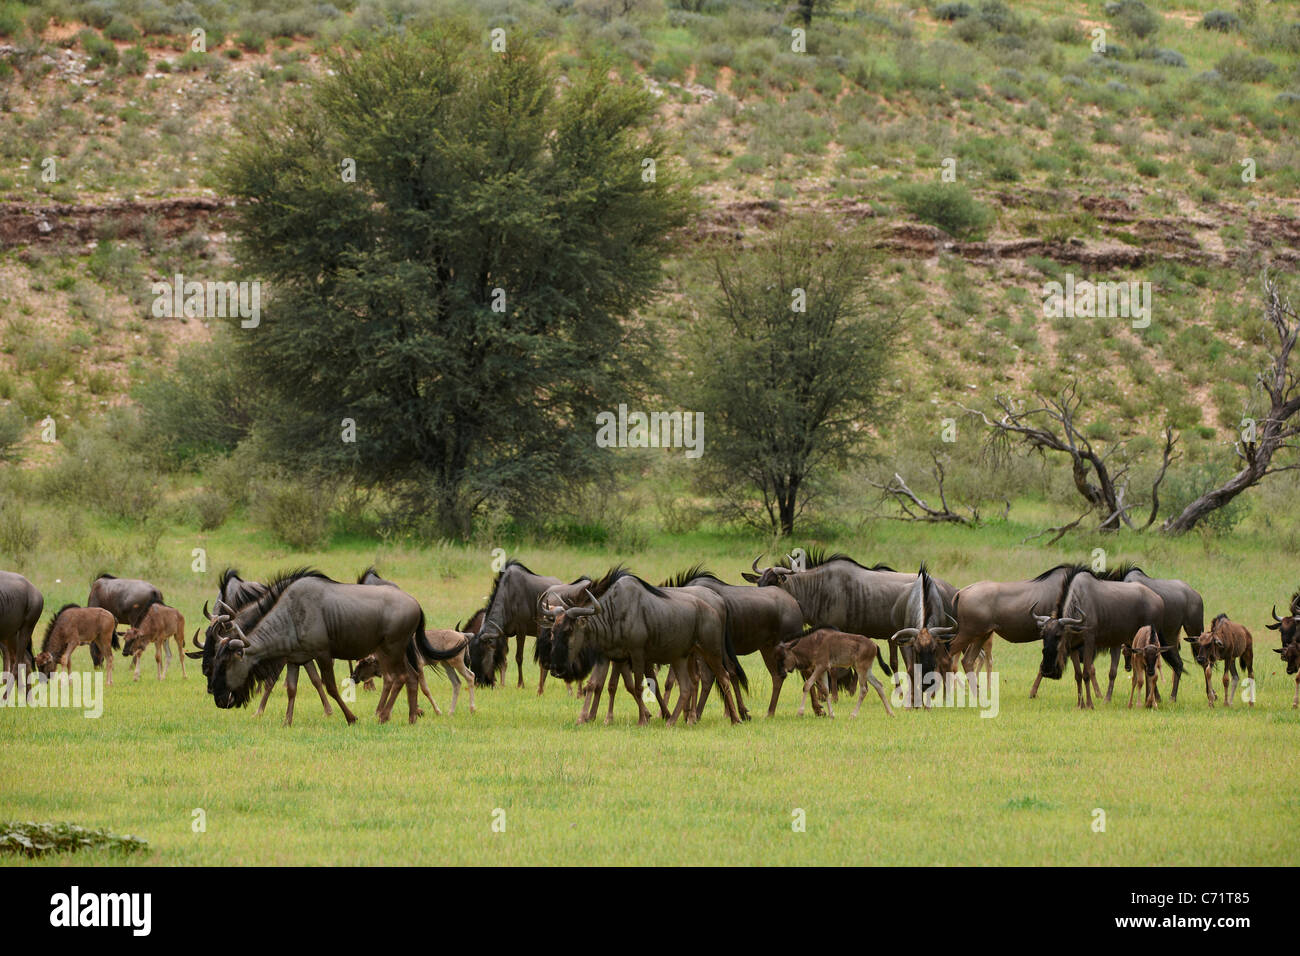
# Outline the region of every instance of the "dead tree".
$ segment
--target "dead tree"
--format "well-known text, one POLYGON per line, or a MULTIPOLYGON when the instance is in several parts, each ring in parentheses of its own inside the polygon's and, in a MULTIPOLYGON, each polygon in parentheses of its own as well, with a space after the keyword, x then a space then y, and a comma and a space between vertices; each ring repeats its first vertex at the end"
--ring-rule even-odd
MULTIPOLYGON (((1078 395, 1077 382, 1072 381, 1056 396, 1035 393, 1040 405, 1029 408, 1002 395, 994 401, 1003 414, 995 421, 982 411, 961 406, 965 411, 980 418, 992 431, 988 440, 994 455, 1007 455, 1012 444, 1022 444, 1046 456, 1049 451, 1069 456, 1075 486, 1100 521, 1098 530, 1117 531, 1121 524, 1134 528, 1129 512, 1133 505, 1125 502, 1132 462, 1123 455, 1129 440, 1112 441, 1104 450, 1095 448, 1078 423, 1078 415, 1083 399, 1078 395)), ((1152 524, 1157 516, 1159 488, 1170 464, 1180 456, 1173 451, 1178 437, 1167 426, 1161 465, 1151 487, 1152 510, 1142 530, 1152 524)))
POLYGON ((1265 275, 1266 323, 1278 340, 1271 366, 1258 376, 1258 382, 1268 398, 1269 410, 1264 418, 1250 423, 1233 447, 1241 468, 1222 485, 1203 494, 1190 503, 1177 515, 1164 521, 1161 531, 1178 534, 1192 529, 1210 513, 1222 507, 1269 475, 1300 468, 1300 463, 1274 465, 1272 459, 1279 451, 1296 449, 1294 438, 1300 434, 1300 421, 1296 421, 1300 406, 1300 385, 1294 372, 1289 367, 1289 358, 1296 344, 1300 323, 1290 301, 1282 302, 1275 280, 1265 275))
MULTIPOLYGON (((946 475, 942 457, 932 451, 931 456, 933 464, 932 473, 937 489, 939 500, 937 507, 922 498, 909 487, 900 473, 895 472, 890 482, 882 483, 867 479, 869 485, 882 491, 882 499, 893 501, 899 508, 898 520, 938 523, 954 523, 969 526, 979 525, 981 519, 978 505, 958 505, 969 513, 965 514, 953 510, 948 501, 944 487, 946 475)), ((1004 519, 1010 508, 1010 501, 1005 499, 1004 519)))

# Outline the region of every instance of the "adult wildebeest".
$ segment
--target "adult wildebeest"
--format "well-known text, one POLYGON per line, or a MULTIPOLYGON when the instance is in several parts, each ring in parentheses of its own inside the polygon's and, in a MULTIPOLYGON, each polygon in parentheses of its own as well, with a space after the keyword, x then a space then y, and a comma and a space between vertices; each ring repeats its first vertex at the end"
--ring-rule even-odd
MULTIPOLYGON (((514 637, 517 642, 515 659, 518 670, 517 687, 524 688, 523 664, 526 636, 537 637, 539 632, 538 601, 547 588, 564 583, 559 578, 534 574, 517 559, 509 559, 494 579, 482 628, 477 633, 480 638, 487 640, 514 637)), ((544 690, 544 670, 539 680, 539 695, 544 690)))
MULTIPOLYGON (((1170 701, 1176 702, 1183 666, 1178 646, 1180 630, 1190 640, 1197 639, 1204 629, 1203 620, 1203 601, 1201 595, 1182 580, 1151 578, 1139 567, 1124 563, 1117 571, 1117 579, 1126 582, 1143 584, 1159 595, 1164 603, 1165 615, 1159 631, 1170 646, 1163 656, 1173 672, 1170 701)), ((1112 675, 1116 663, 1112 658, 1112 675)))
MULTIPOLYGON (((424 636, 424 614, 418 602, 399 588, 349 584, 334 581, 317 571, 302 569, 283 575, 268 584, 265 596, 233 613, 216 617, 201 648, 209 678, 208 690, 217 706, 224 709, 246 705, 257 685, 276 680, 282 660, 300 664, 317 659, 361 659, 375 651, 385 679, 378 710, 380 722, 386 722, 402 685, 407 688, 410 723, 417 719, 416 661, 407 649, 417 647, 426 660, 442 660, 451 655, 429 646, 424 636)), ((323 673, 328 690, 350 725, 357 719, 338 694, 331 667, 323 673)))
POLYGON ((91 647, 92 666, 104 665, 107 685, 113 685, 113 650, 119 647, 119 639, 116 630, 116 620, 110 612, 101 608, 85 608, 71 603, 63 606, 50 621, 44 635, 40 652, 33 661, 38 672, 49 675, 62 665, 70 675, 72 654, 79 645, 87 644, 91 647))
POLYGON ((1143 685, 1145 680, 1144 704, 1146 708, 1155 709, 1159 701, 1158 681, 1161 655, 1167 653, 1174 645, 1164 646, 1162 635, 1149 624, 1139 629, 1131 643, 1123 645, 1122 652, 1131 665, 1132 672, 1130 697, 1128 707, 1132 709, 1135 694, 1143 685))
POLYGON ((1210 630, 1189 641, 1194 659, 1204 670, 1208 705, 1213 707, 1216 696, 1211 683, 1214 664, 1220 661, 1224 662, 1223 686, 1226 706, 1230 706, 1239 685, 1237 661, 1245 668, 1251 684, 1248 703, 1252 707, 1254 703, 1253 680, 1253 640, 1249 631, 1243 626, 1230 620, 1226 614, 1219 614, 1214 618, 1210 630))
MULTIPOLYGON (((15 688, 25 684, 27 674, 33 663, 31 637, 43 612, 44 605, 43 596, 27 578, 14 572, 0 571, 0 654, 3 660, 3 669, 0 674, 9 674, 15 688)), ((7 697, 9 682, 0 684, 0 702, 7 697)), ((26 693, 26 687, 22 686, 18 692, 26 693)))
POLYGON ((1286 671, 1288 675, 1296 675, 1296 690, 1293 699, 1293 710, 1300 706, 1300 641, 1292 640, 1281 648, 1272 649, 1281 656, 1282 660, 1286 665, 1286 671))
MULTIPOLYGON (((476 712, 474 695, 475 687, 475 678, 472 672, 465 664, 471 635, 456 629, 431 629, 424 633, 429 643, 440 650, 454 651, 454 655, 440 662, 453 686, 453 696, 449 713, 454 714, 457 705, 462 676, 469 687, 470 713, 476 712)), ((377 656, 372 654, 360 661, 350 674, 354 683, 372 679, 381 674, 377 656)), ((436 715, 441 716, 441 710, 433 698, 423 674, 425 662, 420 654, 419 684, 421 691, 430 702, 436 715)))
MULTIPOLYGON (((881 563, 869 569, 844 554, 828 554, 813 550, 806 555, 805 570, 791 570, 788 559, 759 572, 756 558, 752 565, 753 573, 743 573, 743 577, 761 587, 778 586, 795 598, 802 612, 804 625, 824 626, 878 640, 888 640, 900 629, 908 626, 907 622, 895 617, 895 609, 916 580, 916 575, 898 572, 881 563)), ((944 614, 952 614, 956 589, 940 578, 931 578, 942 599, 944 614)), ((897 645, 890 643, 890 669, 896 669, 897 645)))
MULTIPOLYGON (((1011 643, 1020 644, 1041 641, 1042 634, 1032 612, 1035 607, 1051 607, 1061 594, 1062 583, 1075 572, 1088 570, 1084 565, 1061 564, 1047 570, 1030 580, 1014 582, 980 581, 963 588, 954 597, 955 614, 957 629, 948 648, 954 663, 959 659, 970 686, 978 691, 974 670, 979 652, 996 634, 1011 643)), ((1042 677, 1041 669, 1030 693, 1031 698, 1035 696, 1042 677)))
MULTIPOLYGON (((803 716, 805 703, 811 690, 820 684, 827 693, 826 706, 830 717, 834 718, 833 705, 830 698, 829 675, 833 668, 851 668, 858 674, 859 696, 851 717, 857 717, 869 684, 878 693, 888 716, 893 717, 894 713, 882 686, 872 673, 872 666, 880 654, 874 642, 860 635, 849 634, 829 628, 818 628, 801 635, 796 641, 781 643, 776 650, 778 666, 784 676, 796 670, 812 672, 803 685, 803 694, 797 714, 803 716)), ((880 665, 889 677, 893 672, 882 659, 880 665)))
MULTIPOLYGON (((734 649, 738 657, 758 652, 772 677, 772 693, 767 713, 769 717, 775 713, 784 678, 777 665, 776 645, 796 639, 803 631, 802 613, 796 600, 782 588, 763 588, 727 584, 699 564, 661 583, 660 588, 702 587, 714 592, 723 600, 728 617, 734 649)), ((696 709, 702 711, 714 679, 707 667, 701 675, 700 699, 696 709)), ((748 719, 748 713, 740 699, 741 718, 748 719)))
POLYGON ((154 644, 158 680, 163 679, 170 664, 171 654, 167 653, 167 666, 164 667, 162 649, 168 646, 168 639, 174 639, 177 644, 183 678, 187 677, 185 670, 184 630, 185 626, 183 615, 177 610, 160 603, 151 604, 138 624, 128 629, 122 640, 123 657, 134 657, 134 682, 140 679, 140 659, 149 644, 154 644))
POLYGON ((101 607, 111 612, 120 624, 130 627, 137 626, 152 605, 165 603, 162 593, 151 583, 138 579, 122 579, 109 574, 100 574, 92 584, 87 603, 87 607, 101 607))
POLYGON ((932 675, 937 675, 941 696, 946 689, 945 678, 953 669, 948 643, 957 627, 944 609, 942 592, 928 572, 926 565, 922 563, 912 584, 899 598, 894 609, 894 618, 902 624, 890 638, 891 645, 901 647, 911 686, 909 705, 929 707, 934 691, 932 675))
POLYGON ((503 683, 507 665, 508 643, 505 637, 483 638, 480 634, 486 614, 486 606, 477 610, 463 627, 458 621, 454 629, 470 635, 467 653, 469 669, 474 673, 478 687, 494 687, 499 681, 503 683))
POLYGON ((1271 612, 1274 622, 1265 626, 1269 629, 1279 631, 1283 648, 1296 641, 1297 633, 1297 621, 1300 617, 1300 588, 1293 595, 1290 602, 1289 615, 1285 617, 1279 617, 1274 603, 1271 612))
MULTIPOLYGON (((237 569, 228 567, 220 574, 217 604, 219 614, 223 605, 226 609, 236 610, 256 600, 266 593, 266 587, 262 583, 240 579, 237 569)), ((286 677, 285 684, 288 701, 284 724, 291 725, 296 695, 299 665, 286 662, 286 677)), ((333 711, 315 662, 309 661, 303 665, 313 686, 317 690, 326 716, 332 716, 333 711)), ((254 716, 261 717, 274 687, 274 681, 265 684, 262 696, 254 716)), ((213 618, 205 603, 204 615, 210 622, 213 618)), ((201 654, 192 654, 186 656, 201 658, 201 654)), ((332 667, 332 661, 325 665, 332 667)))
MULTIPOLYGON (((726 711, 733 724, 741 721, 732 697, 732 676, 743 688, 747 679, 732 646, 723 605, 717 595, 705 588, 659 589, 618 566, 585 590, 586 600, 580 604, 544 606, 543 612, 552 624, 552 664, 562 666, 576 662, 585 655, 629 662, 634 678, 633 692, 639 712, 639 724, 647 723, 650 715, 642 699, 643 681, 648 663, 673 666, 680 689, 678 704, 668 720, 673 725, 693 696, 694 682, 688 669, 688 657, 697 649, 717 678, 726 711)), ((693 722, 696 716, 687 709, 687 722, 693 722)))
MULTIPOLYGON (((1142 584, 1099 579, 1086 568, 1076 566, 1062 583, 1061 592, 1050 615, 1033 614, 1044 640, 1040 673, 1050 679, 1060 679, 1067 659, 1074 662, 1079 708, 1087 707, 1093 709, 1092 683, 1095 679, 1094 658, 1100 649, 1120 649, 1143 625, 1150 625, 1158 630, 1164 617, 1163 603, 1156 593, 1142 584)), ((1113 681, 1107 692, 1108 701, 1113 690, 1113 681)))

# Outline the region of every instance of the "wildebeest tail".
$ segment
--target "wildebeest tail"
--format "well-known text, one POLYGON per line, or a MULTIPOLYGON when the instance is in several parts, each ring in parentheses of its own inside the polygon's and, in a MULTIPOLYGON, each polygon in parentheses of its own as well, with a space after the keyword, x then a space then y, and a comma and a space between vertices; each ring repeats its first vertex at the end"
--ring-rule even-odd
POLYGON ((426 617, 421 605, 420 612, 417 626, 407 645, 405 656, 407 662, 416 673, 422 670, 422 663, 419 656, 426 647, 430 647, 425 636, 426 617))
POLYGON ((427 662, 441 661, 454 658, 467 648, 469 642, 467 638, 463 638, 458 644, 447 650, 437 650, 429 642, 425 633, 425 619, 423 610, 421 610, 419 628, 415 635, 415 641, 408 648, 408 661, 412 661, 412 666, 419 668, 419 664, 412 660, 414 656, 414 644, 418 643, 419 652, 427 662))
POLYGON ((729 668, 734 669, 736 682, 741 690, 748 692, 748 683, 747 676, 736 653, 732 636, 730 614, 725 614, 724 619, 724 649, 726 657, 726 662, 729 668))
POLYGON ((882 670, 886 676, 892 677, 894 672, 883 654, 877 653, 876 659, 876 663, 882 670))
POLYGON ((111 639, 111 647, 114 649, 120 649, 121 646, 120 641, 120 637, 118 632, 115 627, 111 639))
POLYGON ((97 644, 92 642, 90 645, 90 651, 93 667, 97 667, 101 666, 103 660, 103 656, 97 644))

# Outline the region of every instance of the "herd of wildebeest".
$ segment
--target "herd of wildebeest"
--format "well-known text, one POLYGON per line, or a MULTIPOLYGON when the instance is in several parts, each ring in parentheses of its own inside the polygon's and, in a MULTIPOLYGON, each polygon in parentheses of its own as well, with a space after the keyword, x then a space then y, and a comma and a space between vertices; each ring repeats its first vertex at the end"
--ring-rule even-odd
MULTIPOLYGON (((582 698, 581 723, 595 717, 608 678, 609 720, 620 679, 647 724, 652 700, 669 724, 699 719, 714 683, 731 722, 749 719, 742 694, 749 687, 740 657, 757 652, 773 678, 768 715, 775 713, 785 676, 797 671, 804 680, 799 714, 810 698, 815 713, 832 715, 839 691, 857 692, 856 715, 870 686, 893 717, 890 696, 872 672, 876 663, 902 687, 905 707, 930 707, 936 693, 988 693, 991 682, 976 679, 981 666, 992 679, 993 635, 1018 644, 1042 641, 1042 660, 1029 697, 1036 697, 1042 678, 1059 680, 1072 662, 1080 708, 1093 706, 1096 655, 1110 651, 1109 702, 1122 658, 1133 676, 1129 707, 1139 691, 1146 707, 1158 706, 1162 659, 1173 673, 1169 697, 1175 701, 1184 667, 1179 640, 1185 636, 1195 663, 1204 670, 1207 701, 1214 706, 1213 668, 1222 661, 1225 706, 1237 695, 1241 667, 1250 681, 1245 698, 1254 705, 1253 641, 1248 629, 1221 613, 1205 628, 1202 596, 1182 580, 1151 578, 1132 564, 1101 572, 1082 564, 1061 564, 1023 582, 980 581, 959 590, 922 567, 914 574, 818 552, 742 574, 747 585, 729 585, 698 565, 656 586, 618 565, 602 576, 565 581, 535 573, 512 559, 495 575, 487 604, 454 628, 429 630, 419 601, 369 568, 354 584, 335 581, 315 569, 295 569, 264 583, 242 580, 233 568, 222 571, 211 607, 204 605, 205 639, 185 652, 185 618, 147 581, 100 575, 92 584, 86 606, 66 604, 49 619, 38 654, 31 639, 45 608, 41 592, 20 574, 0 571, 0 643, 8 692, 70 667, 73 650, 85 643, 111 685, 114 650, 133 658, 138 681, 140 656, 153 645, 159 680, 165 676, 175 640, 184 677, 186 656, 200 661, 208 692, 220 709, 244 706, 260 691, 259 716, 283 670, 288 699, 285 723, 291 725, 299 666, 305 667, 328 716, 332 697, 350 724, 356 720, 335 683, 334 660, 347 660, 355 683, 383 679, 376 715, 385 722, 405 686, 412 724, 420 716, 419 693, 441 714, 424 679, 424 665, 442 666, 453 683, 452 713, 463 681, 475 710, 474 687, 505 682, 509 638, 516 639, 517 687, 524 687, 524 639, 533 637, 541 695, 548 674, 564 680, 582 698), (889 643, 889 664, 880 659, 876 640, 889 643)), ((1294 592, 1286 616, 1271 612, 1282 646, 1274 649, 1297 680, 1292 706, 1300 706, 1300 594, 1294 592)))

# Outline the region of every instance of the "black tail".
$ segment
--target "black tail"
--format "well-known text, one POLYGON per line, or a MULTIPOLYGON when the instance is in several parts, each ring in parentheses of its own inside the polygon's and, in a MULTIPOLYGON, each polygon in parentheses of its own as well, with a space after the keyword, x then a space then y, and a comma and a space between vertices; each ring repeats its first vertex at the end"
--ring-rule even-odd
POLYGON ((877 653, 876 662, 886 676, 892 677, 894 672, 882 653, 877 653))
POLYGON ((420 660, 420 654, 428 644, 424 634, 426 623, 425 614, 421 605, 418 625, 407 645, 405 657, 407 662, 414 671, 419 672, 423 666, 420 660))
POLYGON ((115 628, 112 635, 111 642, 111 647, 114 649, 120 649, 121 645, 120 646, 119 634, 115 628))
MULTIPOLYGON (((1165 652, 1161 655, 1176 674, 1181 675, 1185 672, 1184 663, 1181 658, 1179 642, 1179 632, 1175 629, 1174 636, 1174 644, 1171 650, 1165 652)), ((1164 641, 1163 635, 1152 625, 1152 631, 1159 645, 1163 645, 1164 641)))
POLYGON ((93 667, 100 667, 103 661, 103 656, 97 644, 92 642, 90 645, 90 651, 93 667))
MULTIPOLYGON (((468 639, 464 638, 452 648, 442 651, 435 649, 429 642, 425 634, 425 620, 423 611, 421 611, 420 627, 415 636, 415 642, 418 642, 419 652, 426 662, 444 661, 455 657, 462 653, 468 645, 468 639)), ((408 647, 408 661, 413 657, 413 647, 408 647)), ((418 668, 419 664, 412 664, 418 668)))
POLYGON ((728 668, 734 670, 736 681, 740 689, 736 691, 739 705, 740 690, 749 691, 747 676, 735 651, 731 627, 730 617, 729 613, 724 615, 724 644, 725 658, 728 668))

